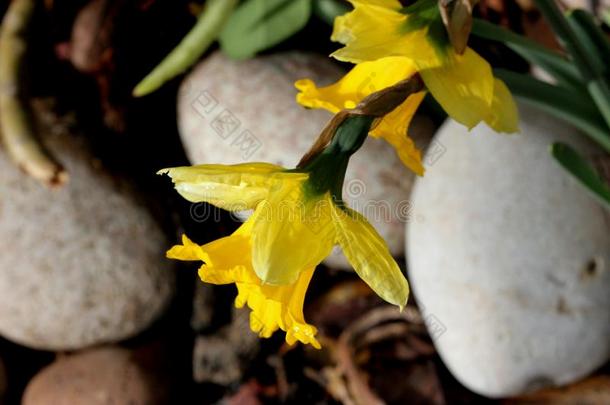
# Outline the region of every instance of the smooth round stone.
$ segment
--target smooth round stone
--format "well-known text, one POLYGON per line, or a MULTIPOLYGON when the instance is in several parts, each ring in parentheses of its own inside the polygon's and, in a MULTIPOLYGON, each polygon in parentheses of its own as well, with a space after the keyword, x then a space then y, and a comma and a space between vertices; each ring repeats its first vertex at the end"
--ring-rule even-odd
MULTIPOLYGON (((339 79, 344 73, 326 57, 313 54, 290 52, 261 57, 239 62, 229 60, 220 53, 215 53, 198 65, 183 83, 178 100, 178 121, 180 133, 186 152, 192 164, 212 163, 231 164, 256 161, 266 161, 290 168, 295 166, 309 149, 332 116, 326 111, 305 109, 296 103, 295 80, 308 77, 320 85, 327 85, 339 79)), ((344 197, 353 208, 365 214, 387 242, 393 255, 402 255, 404 251, 404 223, 409 219, 410 207, 408 199, 414 175, 400 163, 393 149, 382 140, 368 139, 363 147, 350 162, 346 177, 344 197)), ((335 267, 350 267, 337 248, 325 263, 335 267)))
POLYGON ((66 167, 70 176, 68 184, 62 188, 51 190, 42 186, 19 171, 4 154, 0 154, 0 244, 6 250, 0 257, 0 335, 31 348, 50 350, 71 350, 105 342, 119 341, 141 332, 164 311, 174 292, 174 275, 170 263, 163 257, 168 244, 158 225, 128 185, 104 171, 76 137, 65 134, 54 134, 45 138, 45 143, 66 167))
POLYGON ((113 347, 104 347, 60 358, 50 365, 39 372, 29 383, 24 393, 22 405, 72 405, 76 404, 99 405, 151 405, 160 403, 158 394, 159 389, 154 378, 135 361, 131 352, 125 349, 113 347))
POLYGON ((567 384, 583 377, 607 361, 610 354, 610 217, 604 209, 551 158, 548 146, 555 141, 566 142, 589 156, 595 149, 568 125, 540 112, 521 108, 521 135, 497 134, 482 124, 469 133, 462 125, 449 121, 437 133, 435 140, 446 148, 446 152, 415 185, 412 197, 415 221, 408 224, 408 262, 410 278, 416 299, 420 303, 439 354, 455 377, 473 391, 491 397, 512 396, 546 386, 567 384))

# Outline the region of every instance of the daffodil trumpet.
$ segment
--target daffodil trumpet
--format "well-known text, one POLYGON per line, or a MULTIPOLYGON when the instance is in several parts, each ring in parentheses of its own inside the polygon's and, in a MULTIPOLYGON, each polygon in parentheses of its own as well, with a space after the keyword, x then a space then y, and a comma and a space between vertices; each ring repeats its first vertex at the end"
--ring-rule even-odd
POLYGON ((286 343, 293 344, 298 341, 319 348, 316 328, 305 321, 303 311, 306 292, 316 267, 338 244, 357 274, 384 300, 401 308, 405 307, 409 293, 408 283, 381 237, 362 215, 350 209, 342 199, 343 181, 350 157, 361 147, 375 123, 421 87, 421 79, 417 75, 368 97, 354 109, 342 112, 332 119, 308 155, 296 169, 287 169, 267 163, 249 163, 234 165, 205 165, 164 169, 158 173, 170 175, 178 193, 191 202, 205 202, 233 211, 253 209, 253 214, 231 235, 200 246, 184 236, 181 244, 168 250, 167 256, 173 259, 204 262, 198 273, 203 282, 218 284, 235 284, 238 291, 235 303, 238 307, 248 306, 251 310, 249 327, 262 337, 270 337, 278 328, 286 332, 286 343))

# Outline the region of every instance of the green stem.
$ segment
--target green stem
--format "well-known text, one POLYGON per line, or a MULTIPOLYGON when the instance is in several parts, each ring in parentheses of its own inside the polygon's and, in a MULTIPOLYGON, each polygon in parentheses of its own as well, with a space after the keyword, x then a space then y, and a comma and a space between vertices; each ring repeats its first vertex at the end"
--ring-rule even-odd
POLYGON ((336 134, 328 147, 323 153, 334 154, 345 154, 346 156, 350 156, 360 149, 366 139, 374 119, 374 116, 364 115, 356 115, 347 118, 339 127, 336 132, 336 134))
POLYGON ((167 81, 182 73, 198 60, 218 36, 224 25, 232 13, 239 0, 207 0, 205 7, 193 29, 189 32, 175 49, 150 73, 134 88, 133 95, 136 97, 144 96, 153 92, 159 88, 167 81))
POLYGON ((367 137, 372 124, 374 120, 374 116, 362 115, 355 115, 348 117, 339 125, 331 142, 323 151, 301 170, 310 173, 309 179, 306 184, 306 191, 308 195, 319 195, 329 191, 336 201, 341 201, 342 189, 346 171, 350 157, 360 149, 367 137))

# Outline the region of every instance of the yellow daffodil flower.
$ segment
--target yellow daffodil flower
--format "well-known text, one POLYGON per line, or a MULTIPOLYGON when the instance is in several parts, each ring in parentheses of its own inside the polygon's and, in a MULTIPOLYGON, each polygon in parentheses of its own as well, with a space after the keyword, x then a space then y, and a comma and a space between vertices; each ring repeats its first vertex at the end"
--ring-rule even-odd
MULTIPOLYGON (((353 108, 365 97, 374 92, 419 73, 430 93, 450 116, 470 129, 483 121, 497 131, 510 133, 518 131, 518 116, 516 106, 509 91, 503 82, 493 77, 490 65, 473 50, 467 47, 462 54, 457 54, 451 45, 442 21, 436 0, 420 0, 408 7, 403 7, 398 0, 350 0, 355 10, 336 18, 331 39, 346 45, 332 54, 336 59, 357 64, 344 78, 330 86, 319 88, 310 80, 301 80, 294 83, 300 91, 296 100, 305 107, 326 109, 332 112, 353 108)), ((371 136, 382 137, 395 147, 403 163, 419 175, 423 174, 420 155, 406 134, 410 120, 423 99, 424 91, 411 96, 391 114, 387 115, 372 132, 371 136)))
MULTIPOLYGON (((298 80, 295 85, 300 92, 297 96, 297 103, 309 108, 322 108, 334 113, 344 109, 353 109, 365 97, 381 89, 392 86, 416 73, 415 67, 406 57, 386 57, 378 61, 361 63, 356 66, 338 82, 327 87, 319 88, 309 79, 298 80)), ((408 97, 405 102, 380 120, 370 133, 371 136, 384 139, 394 147, 403 164, 419 175, 423 175, 424 169, 421 160, 421 154, 411 139, 406 135, 409 123, 426 94, 422 91, 408 97)))
POLYGON ((220 284, 236 283, 238 293, 235 303, 239 307, 246 305, 252 310, 250 320, 251 329, 262 337, 268 337, 279 328, 286 332, 286 341, 290 344, 300 341, 318 347, 315 327, 306 323, 303 314, 305 294, 315 268, 330 252, 334 245, 339 245, 357 274, 383 299, 402 308, 406 303, 409 292, 408 284, 381 237, 364 217, 345 206, 341 199, 342 184, 349 158, 361 145, 373 121, 373 117, 356 117, 348 124, 339 128, 331 144, 305 167, 297 170, 288 170, 268 163, 253 163, 233 165, 205 165, 164 169, 158 173, 170 175, 178 193, 191 202, 206 202, 231 211, 254 210, 250 218, 232 235, 201 246, 184 237, 182 245, 175 246, 166 254, 172 259, 204 261, 199 271, 200 278, 205 282, 220 284))

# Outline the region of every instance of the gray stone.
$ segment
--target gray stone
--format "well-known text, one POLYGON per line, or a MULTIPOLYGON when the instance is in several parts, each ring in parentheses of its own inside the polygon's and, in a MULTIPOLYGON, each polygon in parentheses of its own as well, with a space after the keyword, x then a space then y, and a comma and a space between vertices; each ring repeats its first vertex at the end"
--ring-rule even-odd
MULTIPOLYGON (((230 61, 220 53, 214 54, 198 65, 183 83, 178 101, 178 121, 181 137, 189 159, 193 164, 212 163, 230 164, 254 161, 265 161, 293 168, 308 150, 331 117, 330 113, 320 110, 308 110, 296 104, 294 82, 302 78, 310 78, 320 85, 329 84, 339 79, 343 74, 329 58, 319 55, 291 52, 260 57, 241 62, 230 61)), ((368 139, 363 148, 351 161, 346 177, 344 195, 350 205, 367 216, 387 242, 392 253, 398 256, 404 253, 404 224, 410 216, 409 192, 415 176, 401 164, 393 149, 382 140, 368 139)), ((325 263, 335 267, 349 267, 341 252, 335 250, 325 263)), ((413 131, 421 138, 427 138, 432 131, 424 125, 413 131)))
POLYGON ((0 153, 0 244, 5 249, 0 258, 0 334, 11 340, 36 349, 55 350, 71 350, 105 342, 119 341, 139 333, 162 313, 173 295, 174 275, 170 262, 163 257, 169 245, 159 227, 128 184, 108 174, 92 157, 76 137, 64 133, 47 136, 45 140, 49 148, 66 167, 70 175, 70 182, 64 188, 49 190, 26 176, 13 166, 4 153, 0 153))
POLYGON ((252 361, 259 352, 261 341, 257 334, 251 331, 249 326, 250 310, 233 308, 231 322, 213 333, 209 334, 201 334, 196 337, 193 353, 193 379, 199 383, 207 382, 226 386, 239 383, 252 361))
POLYGON ((595 151, 601 157, 601 151, 588 144, 585 139, 568 125, 542 113, 522 108, 521 135, 498 135, 482 124, 469 133, 462 125, 449 121, 437 133, 435 141, 447 151, 413 187, 414 219, 408 226, 408 261, 410 278, 415 296, 424 310, 429 328, 444 333, 432 333, 438 352, 455 377, 473 391, 493 398, 519 394, 544 386, 567 384, 585 376, 607 361, 610 354, 610 218, 607 212, 551 158, 547 150, 553 141, 565 141, 589 156, 595 151))

